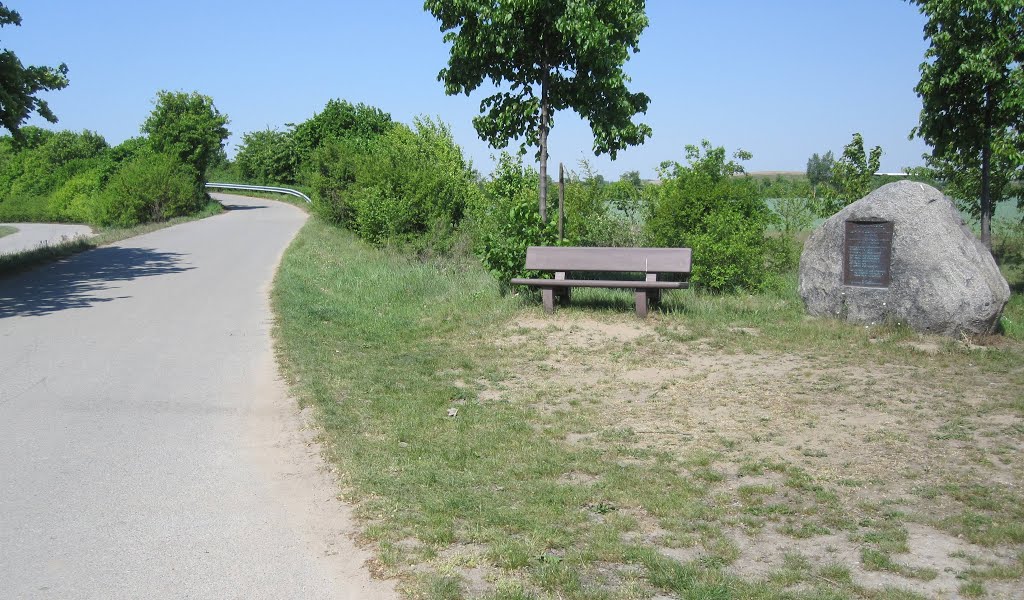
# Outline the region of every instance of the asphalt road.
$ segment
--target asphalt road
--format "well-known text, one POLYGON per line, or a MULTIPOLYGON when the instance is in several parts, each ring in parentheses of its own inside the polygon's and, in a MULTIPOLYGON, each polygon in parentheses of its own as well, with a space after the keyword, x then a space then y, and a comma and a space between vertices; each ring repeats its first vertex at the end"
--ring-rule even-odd
POLYGON ((0 225, 9 225, 17 228, 17 232, 0 238, 0 254, 15 253, 33 249, 45 244, 53 245, 62 241, 82 236, 88 236, 93 233, 88 226, 80 225, 36 223, 0 223, 0 225))
POLYGON ((277 261, 307 215, 289 204, 216 195, 237 210, 103 247, 0 281, 0 598, 390 598, 389 586, 372 581, 362 563, 367 557, 351 543, 351 523, 297 409, 277 376, 272 351, 268 293, 277 261))

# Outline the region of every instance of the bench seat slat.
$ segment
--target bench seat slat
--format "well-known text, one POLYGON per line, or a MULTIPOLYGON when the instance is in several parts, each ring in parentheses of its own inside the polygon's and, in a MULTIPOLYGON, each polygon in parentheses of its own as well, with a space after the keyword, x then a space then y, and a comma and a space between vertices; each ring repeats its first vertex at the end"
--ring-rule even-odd
POLYGON ((526 285, 540 287, 588 287, 611 288, 647 289, 684 289, 688 287, 688 282, 654 281, 630 280, 594 280, 544 279, 513 278, 510 283, 517 285, 526 285))
POLYGON ((525 269, 543 271, 596 271, 658 273, 689 273, 691 269, 691 248, 630 248, 608 247, 529 247, 527 252, 525 269))

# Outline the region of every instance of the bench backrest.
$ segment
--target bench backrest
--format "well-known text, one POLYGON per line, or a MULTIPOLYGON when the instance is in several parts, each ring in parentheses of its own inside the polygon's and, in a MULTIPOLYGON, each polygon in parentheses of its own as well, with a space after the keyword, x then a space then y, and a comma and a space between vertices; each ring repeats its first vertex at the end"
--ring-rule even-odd
POLYGON ((672 273, 689 273, 691 269, 691 248, 623 248, 601 247, 528 247, 525 269, 543 271, 584 271, 607 272, 672 273))

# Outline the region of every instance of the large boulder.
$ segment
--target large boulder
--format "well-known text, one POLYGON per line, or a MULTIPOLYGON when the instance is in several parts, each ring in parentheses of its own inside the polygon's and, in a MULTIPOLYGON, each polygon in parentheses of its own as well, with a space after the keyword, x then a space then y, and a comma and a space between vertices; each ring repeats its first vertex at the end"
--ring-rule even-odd
POLYGON ((948 335, 993 333, 1011 293, 991 254, 966 226, 953 203, 934 187, 910 181, 901 181, 883 186, 834 215, 812 234, 805 245, 800 262, 799 292, 810 315, 835 317, 857 323, 872 324, 887 322, 903 323, 923 332, 948 335))

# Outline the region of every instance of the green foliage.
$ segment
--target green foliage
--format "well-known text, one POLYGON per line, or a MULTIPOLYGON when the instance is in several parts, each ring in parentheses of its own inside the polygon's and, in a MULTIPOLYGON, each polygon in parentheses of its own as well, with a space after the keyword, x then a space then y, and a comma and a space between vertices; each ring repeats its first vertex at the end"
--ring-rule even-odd
POLYGON ((95 166, 104 154, 108 147, 104 139, 97 134, 89 131, 80 132, 62 131, 34 136, 33 146, 9 153, 5 153, 0 171, 0 197, 4 198, 48 195, 77 173, 95 166))
POLYGON ((750 154, 741 150, 734 154, 735 161, 726 159, 726 151, 704 139, 700 147, 690 145, 686 146, 688 165, 671 162, 663 163, 659 171, 661 182, 648 224, 649 236, 655 246, 693 248, 692 281, 706 289, 718 292, 738 289, 761 290, 772 281, 765 265, 769 257, 770 244, 765 234, 774 217, 761 197, 756 181, 743 175, 744 169, 738 161, 749 160, 750 154))
POLYGON ((773 210, 778 217, 781 232, 788 236, 795 236, 800 233, 811 229, 816 216, 813 204, 805 196, 773 196, 774 200, 773 210))
POLYGON ((608 212, 605 197, 606 182, 591 166, 586 160, 581 160, 579 164, 582 174, 578 175, 572 172, 568 173, 565 189, 565 218, 564 228, 565 236, 571 245, 594 246, 603 245, 605 228, 603 222, 608 212))
POLYGON ((118 164, 128 162, 142 155, 152 152, 152 146, 147 138, 143 137, 133 137, 125 140, 120 144, 111 148, 108 153, 108 157, 111 162, 118 164))
POLYGON ((152 148, 158 153, 171 155, 180 162, 192 167, 197 174, 197 181, 204 177, 207 169, 223 149, 223 144, 230 133, 227 129, 228 117, 218 111, 210 97, 198 93, 172 92, 163 90, 157 93, 153 111, 140 128, 148 137, 152 148))
POLYGON ((644 245, 643 221, 649 199, 637 172, 627 173, 617 182, 607 183, 602 176, 594 171, 588 161, 580 160, 580 174, 572 172, 567 173, 565 195, 565 217, 564 230, 566 243, 584 246, 630 247, 644 245))
POLYGON ((629 80, 621 67, 637 49, 639 36, 648 24, 642 0, 601 0, 585 2, 569 0, 540 3, 497 3, 478 0, 428 0, 423 7, 440 20, 446 41, 452 44, 449 65, 439 73, 448 94, 469 94, 486 81, 511 84, 512 92, 499 92, 483 100, 480 115, 473 121, 481 137, 497 148, 505 148, 512 139, 523 137, 533 146, 539 143, 540 112, 544 104, 554 111, 571 108, 590 122, 595 137, 594 152, 615 156, 618 150, 643 142, 651 133, 649 126, 631 123, 633 115, 646 111, 650 100, 645 94, 629 92, 625 85, 629 80))
POLYGON ((919 136, 933 148, 931 164, 950 181, 956 194, 965 201, 970 212, 981 217, 982 241, 990 245, 990 221, 996 204, 1002 199, 1006 181, 1024 175, 1024 22, 1024 6, 1017 0, 913 0, 927 20, 923 31, 930 44, 920 68, 921 79, 915 89, 923 102, 919 125, 911 131, 911 136, 919 136))
POLYGON ((545 224, 535 209, 538 174, 524 165, 520 156, 514 157, 503 151, 493 175, 484 185, 486 204, 479 205, 473 217, 480 223, 481 232, 478 250, 484 266, 499 282, 504 290, 513 277, 538 275, 524 271, 526 251, 529 246, 557 245, 557 224, 553 220, 545 224))
POLYGON ((196 212, 204 207, 207 198, 200 185, 198 173, 190 166, 181 163, 175 155, 153 153, 140 155, 123 166, 110 180, 102 195, 97 197, 93 208, 96 222, 101 225, 127 227, 153 221, 159 221, 196 212))
POLYGON ((354 105, 346 100, 332 99, 326 105, 323 110, 304 122, 295 126, 291 134, 295 150, 303 161, 308 159, 315 150, 340 140, 351 139, 369 140, 386 133, 395 125, 390 115, 377 108, 360 103, 354 105))
POLYGON ((399 124, 391 126, 387 132, 373 139, 345 138, 322 147, 313 153, 311 175, 315 210, 326 219, 354 230, 364 239, 378 245, 391 241, 410 242, 429 232, 443 241, 451 236, 470 205, 475 203, 478 192, 474 175, 446 124, 427 118, 416 118, 413 129, 399 124))
POLYGON ((650 100, 645 94, 629 92, 626 85, 630 80, 623 70, 623 65, 638 48, 638 38, 648 23, 643 0, 556 0, 545 2, 496 2, 485 0, 425 0, 424 8, 440 21, 445 41, 452 44, 448 66, 438 73, 448 95, 469 94, 485 83, 509 85, 510 91, 500 91, 482 100, 474 125, 480 137, 496 148, 504 148, 515 138, 539 149, 541 183, 540 192, 541 213, 545 215, 546 193, 547 137, 553 115, 559 110, 572 109, 590 123, 594 138, 594 154, 609 153, 613 159, 621 148, 642 143, 652 133, 649 125, 633 123, 633 116, 647 111, 650 100))
MULTIPOLYGON (((8 137, 0 138, 0 220, 37 222, 56 221, 84 222, 105 226, 129 226, 193 213, 203 209, 206 199, 199 173, 192 167, 182 163, 177 155, 155 152, 150 138, 131 138, 111 149, 103 138, 94 132, 48 131, 33 127, 21 129, 20 142, 8 137)), ((171 104, 166 102, 162 110, 172 111, 171 104)), ((178 125, 190 121, 185 117, 178 125)), ((218 148, 211 155, 216 157, 218 148)))
POLYGON ((808 160, 806 171, 806 175, 812 187, 812 195, 816 197, 817 188, 820 184, 829 182, 832 178, 835 161, 832 151, 827 151, 824 156, 819 156, 816 152, 808 160))
POLYGON ((104 139, 96 133, 85 131, 78 133, 69 131, 51 132, 27 126, 22 132, 22 143, 18 144, 13 138, 0 138, 0 214, 4 220, 41 222, 74 220, 69 214, 49 201, 52 194, 80 174, 99 168, 106 163, 109 149, 104 139))
MULTIPOLYGON (((940 181, 946 193, 954 198, 959 208, 978 222, 982 221, 981 189, 983 185, 982 172, 973 159, 964 160, 962 156, 955 154, 949 154, 943 157, 925 154, 926 168, 919 168, 915 173, 926 178, 940 181)), ((989 217, 994 216, 995 206, 1000 202, 1014 197, 1014 180, 1024 177, 1024 167, 1003 153, 993 153, 991 158, 988 183, 991 202, 991 213, 989 217)))
POLYGON ((79 173, 64 183, 49 199, 48 204, 49 213, 57 217, 62 221, 89 223, 98 223, 97 207, 107 173, 105 168, 99 167, 93 169, 79 173))
POLYGON ((844 147, 843 155, 832 167, 832 177, 824 188, 819 208, 821 216, 827 217, 837 212, 847 205, 864 197, 874 189, 874 174, 880 169, 880 160, 883 152, 879 145, 871 149, 870 154, 866 154, 862 134, 854 133, 851 142, 844 147))
POLYGON ((294 135, 290 132, 285 132, 269 129, 246 133, 235 157, 235 162, 239 175, 245 180, 263 184, 295 184, 299 163, 299 157, 295 144, 294 135))
POLYGON ((46 197, 24 196, 0 198, 0 221, 9 222, 50 222, 59 220, 50 212, 46 197))
MULTIPOLYGON (((20 127, 30 116, 33 112, 52 123, 57 123, 57 118, 50 109, 46 101, 37 97, 40 92, 64 89, 68 84, 67 74, 69 69, 63 63, 56 67, 24 66, 14 52, 5 49, 0 54, 0 124, 14 135, 15 139, 21 141, 22 137, 20 127)), ((8 25, 21 26, 21 20, 19 13, 0 4, 0 27, 8 25)))

